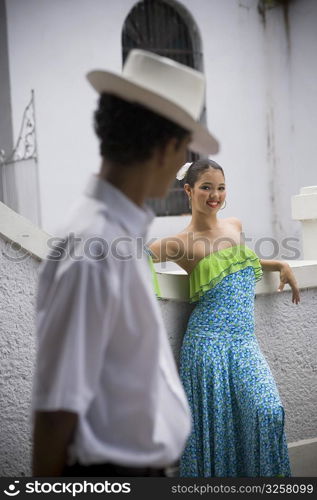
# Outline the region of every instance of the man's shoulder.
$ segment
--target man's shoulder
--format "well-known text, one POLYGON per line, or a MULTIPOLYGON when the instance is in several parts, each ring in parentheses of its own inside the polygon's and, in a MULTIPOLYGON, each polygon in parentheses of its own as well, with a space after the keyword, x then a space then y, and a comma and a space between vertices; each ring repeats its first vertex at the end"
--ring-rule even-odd
POLYGON ((38 287, 39 302, 42 295, 47 296, 48 291, 56 289, 66 294, 70 297, 82 293, 83 290, 90 291, 100 289, 102 293, 114 295, 118 294, 120 283, 120 273, 118 267, 109 250, 109 246, 105 240, 98 237, 86 237, 83 235, 70 235, 56 242, 43 262, 40 267, 38 287))
POLYGON ((107 204, 88 197, 83 197, 74 204, 64 222, 57 231, 57 235, 51 240, 72 240, 78 247, 80 243, 88 245, 97 241, 105 240, 109 243, 114 238, 120 234, 120 229, 112 214, 111 209, 107 204))
POLYGON ((71 208, 66 218, 65 223, 61 226, 60 233, 67 234, 73 232, 79 235, 82 234, 104 234, 107 229, 111 228, 111 212, 107 204, 93 198, 82 196, 71 208))
POLYGON ((42 270, 47 274, 62 277, 65 273, 82 272, 82 267, 90 266, 97 267, 97 272, 104 272, 108 275, 121 275, 123 266, 127 270, 127 261, 131 261, 132 257, 135 253, 135 242, 121 225, 111 207, 105 203, 89 197, 82 197, 72 208, 63 226, 57 231, 57 235, 48 240, 48 250, 46 264, 42 265, 42 270))

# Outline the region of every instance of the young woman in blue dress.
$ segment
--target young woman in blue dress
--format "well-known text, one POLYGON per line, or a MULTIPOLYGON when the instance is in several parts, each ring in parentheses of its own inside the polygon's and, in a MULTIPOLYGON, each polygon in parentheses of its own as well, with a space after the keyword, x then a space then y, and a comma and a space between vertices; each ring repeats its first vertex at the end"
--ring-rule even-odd
POLYGON ((284 412, 277 388, 269 367, 261 352, 254 333, 254 305, 255 283, 262 276, 262 269, 280 272, 279 292, 288 283, 291 287, 293 303, 298 304, 300 300, 299 291, 294 275, 289 265, 283 261, 259 259, 255 253, 243 244, 241 223, 237 218, 218 219, 218 213, 225 203, 226 189, 223 169, 214 160, 202 159, 193 163, 186 172, 184 188, 192 208, 192 218, 185 230, 175 236, 155 241, 150 247, 154 262, 171 261, 177 262, 189 275, 190 289, 190 301, 197 303, 191 314, 183 341, 180 360, 180 374, 190 404, 192 416, 192 430, 180 463, 180 475, 186 477, 228 477, 287 476, 291 475, 284 428, 284 412))

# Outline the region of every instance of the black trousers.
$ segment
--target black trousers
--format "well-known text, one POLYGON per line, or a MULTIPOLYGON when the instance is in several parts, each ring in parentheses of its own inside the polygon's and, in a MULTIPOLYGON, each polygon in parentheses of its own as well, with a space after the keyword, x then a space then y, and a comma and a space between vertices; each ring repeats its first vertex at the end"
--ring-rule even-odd
POLYGON ((161 468, 139 467, 129 467, 108 463, 100 464, 82 465, 77 463, 73 465, 65 467, 62 476, 65 477, 166 477, 165 469, 161 468))

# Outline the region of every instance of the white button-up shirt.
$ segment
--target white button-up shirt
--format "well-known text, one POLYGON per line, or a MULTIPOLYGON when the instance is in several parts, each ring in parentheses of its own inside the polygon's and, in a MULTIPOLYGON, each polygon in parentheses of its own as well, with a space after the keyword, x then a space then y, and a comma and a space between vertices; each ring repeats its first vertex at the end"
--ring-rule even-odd
POLYGON ((78 414, 78 423, 74 441, 70 450, 70 463, 76 460, 83 464, 107 462, 133 466, 165 466, 176 460, 181 454, 190 430, 190 413, 169 344, 158 305, 153 292, 147 258, 143 251, 145 232, 153 217, 152 212, 140 208, 113 186, 93 175, 83 198, 74 210, 64 233, 68 237, 59 242, 54 241, 54 248, 42 266, 39 280, 37 325, 38 337, 37 366, 34 384, 34 409, 45 411, 67 410, 78 414))

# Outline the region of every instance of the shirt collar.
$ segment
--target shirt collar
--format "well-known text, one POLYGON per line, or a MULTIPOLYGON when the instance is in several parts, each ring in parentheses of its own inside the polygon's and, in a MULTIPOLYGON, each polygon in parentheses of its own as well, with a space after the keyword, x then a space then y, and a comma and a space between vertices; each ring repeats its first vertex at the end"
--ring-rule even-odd
POLYGON ((101 178, 96 175, 92 175, 84 192, 86 196, 96 199, 104 203, 108 207, 111 218, 117 221, 131 234, 136 236, 143 235, 154 218, 155 216, 154 212, 147 206, 140 207, 133 202, 123 193, 107 181, 101 178))

